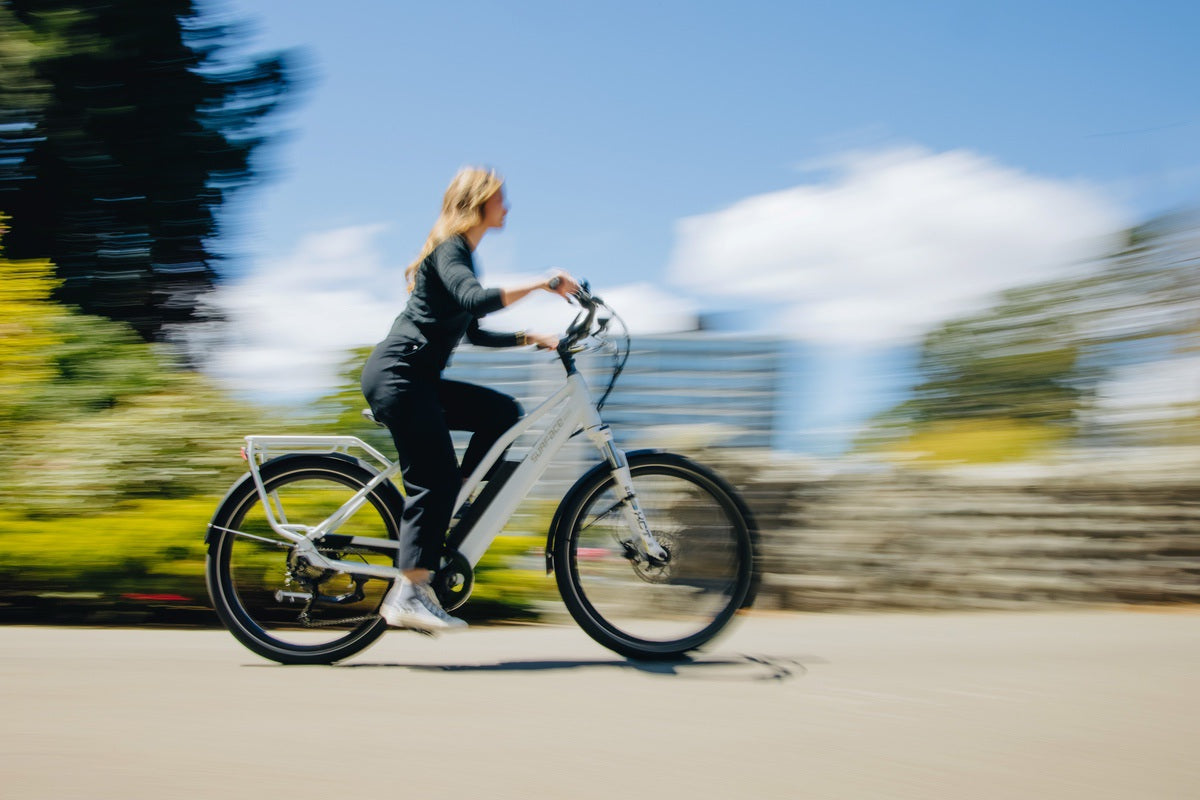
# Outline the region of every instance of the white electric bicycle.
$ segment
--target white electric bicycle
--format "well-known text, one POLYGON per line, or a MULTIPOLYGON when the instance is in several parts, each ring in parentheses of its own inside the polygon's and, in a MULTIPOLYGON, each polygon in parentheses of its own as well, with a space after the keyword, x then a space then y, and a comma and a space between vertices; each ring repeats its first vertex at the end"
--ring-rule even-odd
MULTIPOLYGON (((546 571, 553 571, 563 602, 577 623, 600 644, 628 657, 648 660, 677 658, 712 641, 741 609, 751 606, 757 586, 757 531, 751 515, 736 491, 714 472, 680 455, 657 451, 621 451, 599 413, 629 354, 629 337, 622 329, 621 344, 608 330, 615 313, 585 288, 574 297, 581 309, 556 351, 567 373, 564 385, 499 439, 464 485, 433 586, 445 609, 454 610, 468 600, 474 581, 473 569, 563 445, 581 433, 598 447, 603 460, 583 475, 561 500, 546 535, 546 571), (585 350, 608 350, 615 360, 607 391, 595 405, 574 357, 585 350), (503 457, 509 445, 540 422, 545 428, 519 461, 503 457)), ((388 627, 377 611, 385 592, 401 573, 395 566, 403 496, 393 481, 400 468, 371 446, 352 436, 254 436, 245 437, 249 471, 226 494, 208 526, 206 577, 210 598, 222 622, 240 642, 261 656, 285 664, 329 664, 356 654, 374 642, 388 627)))

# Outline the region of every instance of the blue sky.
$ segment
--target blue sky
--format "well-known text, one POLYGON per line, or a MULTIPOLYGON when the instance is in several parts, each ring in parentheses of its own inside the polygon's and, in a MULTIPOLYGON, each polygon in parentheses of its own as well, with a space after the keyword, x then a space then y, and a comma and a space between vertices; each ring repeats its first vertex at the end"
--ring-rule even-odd
MULTIPOLYGON (((830 352, 863 352, 864 365, 944 318, 976 308, 994 291, 1073 268, 1107 246, 1103 234, 1200 198, 1199 5, 1181 2, 840 2, 489 2, 413 3, 400 0, 223 0, 224 12, 253 24, 252 50, 300 48, 309 84, 278 123, 288 132, 263 159, 271 179, 245 194, 232 214, 233 275, 225 300, 244 325, 217 370, 237 385, 268 381, 282 395, 317 391, 339 347, 378 340, 403 302, 401 270, 424 240, 450 176, 463 164, 490 164, 506 175, 512 208, 508 229, 485 240, 478 257, 486 282, 513 279, 560 265, 625 300, 641 330, 670 328, 696 312, 741 309, 741 318, 830 352), (324 316, 302 333, 279 337, 269 307, 284 304, 324 316)), ((533 303, 510 326, 555 325, 560 310, 533 303)))

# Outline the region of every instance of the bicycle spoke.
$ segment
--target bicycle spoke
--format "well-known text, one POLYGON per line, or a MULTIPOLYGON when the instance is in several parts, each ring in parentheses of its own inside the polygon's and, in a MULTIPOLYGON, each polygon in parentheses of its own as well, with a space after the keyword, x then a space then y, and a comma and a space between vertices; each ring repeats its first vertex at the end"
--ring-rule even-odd
POLYGON ((631 530, 625 513, 615 513, 626 501, 609 476, 601 475, 564 518, 577 521, 555 546, 555 568, 564 599, 573 616, 594 638, 616 651, 639 657, 666 657, 699 647, 722 629, 747 595, 752 571, 752 545, 749 527, 731 496, 706 474, 682 458, 666 455, 647 455, 631 466, 636 496, 652 535, 665 552, 662 558, 651 557, 642 549, 640 532, 631 530))
POLYGON ((275 539, 248 533, 244 531, 237 530, 214 525, 209 526, 214 530, 231 534, 235 536, 258 541, 264 543, 280 548, 287 549, 294 547, 294 543, 287 540, 275 539))
POLYGON ((581 530, 586 530, 613 513, 623 505, 625 501, 624 500, 620 500, 610 506, 607 510, 596 513, 590 521, 581 526, 581 530))
MULTIPOLYGON (((390 580, 361 578, 314 566, 291 543, 274 536, 269 517, 252 483, 230 497, 215 516, 211 526, 217 537, 209 558, 210 594, 224 622, 242 642, 262 655, 286 663, 326 663, 357 651, 372 641, 386 628, 376 612, 390 580)), ((340 509, 372 476, 368 471, 344 460, 309 456, 285 462, 276 469, 263 465, 263 480, 277 516, 286 514, 290 524, 312 529, 340 509)), ((355 514, 343 521, 340 532, 345 535, 395 540, 396 517, 383 499, 372 493, 355 514)), ((365 564, 392 567, 394 555, 353 547, 323 547, 317 542, 319 553, 333 560, 357 559, 365 564)))

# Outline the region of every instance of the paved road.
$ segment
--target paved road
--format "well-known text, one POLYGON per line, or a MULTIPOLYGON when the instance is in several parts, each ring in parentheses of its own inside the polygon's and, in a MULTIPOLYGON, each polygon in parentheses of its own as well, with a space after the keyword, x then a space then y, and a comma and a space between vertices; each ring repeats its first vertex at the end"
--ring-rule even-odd
POLYGON ((1200 797, 1200 612, 1093 611, 1084 613, 811 615, 750 616, 709 654, 675 667, 638 666, 613 656, 570 627, 483 628, 435 640, 396 632, 342 667, 284 668, 259 660, 222 631, 0 628, 0 799, 32 799, 313 798, 781 798, 1163 799, 1200 797))

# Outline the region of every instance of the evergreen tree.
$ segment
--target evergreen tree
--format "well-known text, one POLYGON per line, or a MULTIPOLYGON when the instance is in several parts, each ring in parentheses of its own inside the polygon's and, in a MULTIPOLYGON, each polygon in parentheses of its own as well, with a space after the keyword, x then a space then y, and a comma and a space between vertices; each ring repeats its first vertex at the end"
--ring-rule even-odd
POLYGON ((0 16, 0 208, 12 217, 7 253, 13 259, 50 258, 61 281, 55 297, 84 311, 127 322, 145 339, 163 338, 165 326, 197 319, 199 297, 212 288, 218 273, 211 243, 218 230, 217 213, 229 192, 254 180, 252 156, 263 141, 259 122, 278 105, 290 86, 288 63, 280 54, 232 67, 220 58, 237 36, 227 25, 205 24, 194 0, 4 0, 0 16))

